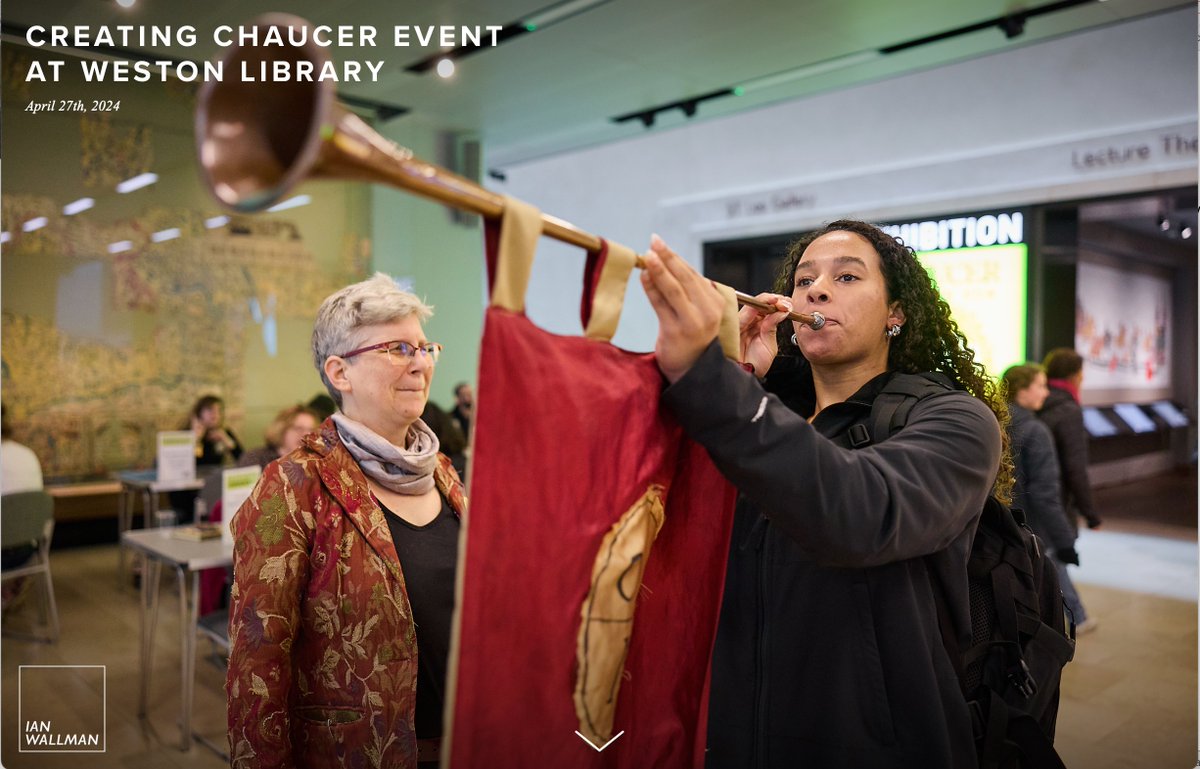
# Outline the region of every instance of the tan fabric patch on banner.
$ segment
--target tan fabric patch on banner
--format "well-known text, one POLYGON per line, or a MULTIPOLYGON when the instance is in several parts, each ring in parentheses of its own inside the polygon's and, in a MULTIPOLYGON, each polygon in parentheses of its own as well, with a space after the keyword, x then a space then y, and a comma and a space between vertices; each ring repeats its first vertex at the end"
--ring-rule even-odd
POLYGON ((491 297, 491 304, 515 313, 524 313, 526 293, 538 240, 542 231, 541 212, 532 205, 511 197, 506 197, 500 232, 500 238, 495 275, 491 297))
POLYGON ((646 492, 614 525, 603 539, 593 566, 591 588, 581 607, 581 622, 577 642, 577 668, 574 700, 581 733, 595 744, 602 745, 611 739, 616 702, 632 631, 636 603, 651 546, 664 521, 663 486, 651 485, 646 492))
POLYGON ((591 317, 585 330, 585 337, 609 342, 616 331, 620 317, 629 277, 638 259, 637 254, 627 247, 613 242, 608 242, 608 254, 594 295, 591 317))

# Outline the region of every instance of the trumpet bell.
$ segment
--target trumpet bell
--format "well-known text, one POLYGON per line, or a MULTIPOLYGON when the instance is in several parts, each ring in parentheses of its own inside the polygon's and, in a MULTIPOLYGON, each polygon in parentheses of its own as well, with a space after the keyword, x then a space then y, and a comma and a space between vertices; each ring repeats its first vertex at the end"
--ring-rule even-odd
MULTIPOLYGON (((195 118, 195 132, 200 169, 204 181, 221 203, 241 213, 260 211, 279 201, 288 191, 313 173, 322 156, 322 135, 341 110, 330 82, 276 82, 267 87, 253 80, 243 81, 243 73, 258 73, 261 61, 287 60, 293 65, 302 60, 315 62, 318 69, 329 57, 325 49, 312 43, 310 33, 304 46, 232 47, 223 55, 224 79, 205 82, 200 92, 195 118)), ((255 22, 261 27, 285 27, 310 26, 306 21, 290 14, 265 14, 255 22)))

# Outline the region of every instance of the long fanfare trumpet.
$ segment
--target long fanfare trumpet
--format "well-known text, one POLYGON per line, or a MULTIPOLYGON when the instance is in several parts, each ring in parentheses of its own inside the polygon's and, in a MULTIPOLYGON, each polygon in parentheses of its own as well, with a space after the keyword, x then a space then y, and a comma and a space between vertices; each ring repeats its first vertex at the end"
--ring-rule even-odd
MULTIPOLYGON (((494 219, 504 213, 504 198, 461 176, 417 158, 411 151, 384 138, 337 101, 332 81, 245 82, 239 79, 206 81, 199 94, 195 120, 195 131, 202 176, 216 198, 231 209, 245 213, 261 211, 277 202, 295 186, 310 177, 387 183, 432 200, 494 219)), ((231 47, 224 55, 224 72, 256 71, 263 62, 286 61, 293 73, 301 61, 311 64, 318 73, 330 58, 325 48, 315 44, 310 33, 304 45, 261 48, 231 47)), ((601 249, 600 238, 556 217, 542 214, 542 232, 549 237, 592 251, 601 249)), ((254 23, 264 33, 268 27, 290 28, 311 26, 304 20, 293 15, 276 13, 260 16, 254 23)), ((816 330, 824 327, 823 315, 792 312, 787 316, 816 330)), ((777 307, 736 291, 738 302, 765 312, 777 312, 777 307)))

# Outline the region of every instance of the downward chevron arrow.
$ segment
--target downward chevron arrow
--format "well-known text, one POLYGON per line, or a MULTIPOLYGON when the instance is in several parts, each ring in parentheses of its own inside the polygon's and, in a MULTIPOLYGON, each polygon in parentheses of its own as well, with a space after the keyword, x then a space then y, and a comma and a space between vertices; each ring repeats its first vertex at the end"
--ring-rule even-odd
POLYGON ((618 738, 624 734, 624 730, 614 736, 602 746, 598 746, 577 730, 574 732, 591 747, 598 752, 601 752, 615 742, 618 738))

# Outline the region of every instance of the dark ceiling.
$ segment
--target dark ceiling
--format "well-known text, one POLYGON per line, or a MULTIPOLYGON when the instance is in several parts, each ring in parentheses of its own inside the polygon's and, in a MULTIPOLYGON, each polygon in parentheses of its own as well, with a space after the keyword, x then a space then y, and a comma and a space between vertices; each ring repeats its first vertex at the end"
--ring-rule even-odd
POLYGON ((132 46, 117 55, 203 60, 218 52, 212 33, 219 25, 243 25, 262 12, 284 10, 318 24, 366 26, 378 31, 375 47, 333 48, 334 59, 380 61, 379 81, 341 84, 341 95, 378 107, 381 117, 406 109, 396 120, 419 121, 480 140, 489 166, 501 166, 673 126, 987 54, 1186 5, 1182 0, 1061 0, 1049 2, 1001 0, 751 0, 563 0, 445 0, 434 2, 288 0, 285 7, 257 0, 186 3, 175 0, 139 0, 127 11, 111 0, 8 0, 3 7, 4 42, 24 42, 25 29, 35 25, 192 25, 198 32, 195 45, 132 46), (408 69, 441 50, 435 46, 395 47, 393 31, 397 25, 423 28, 433 25, 508 27, 503 43, 461 59, 452 79, 408 69), (540 22, 533 32, 524 30, 529 21, 540 22))

